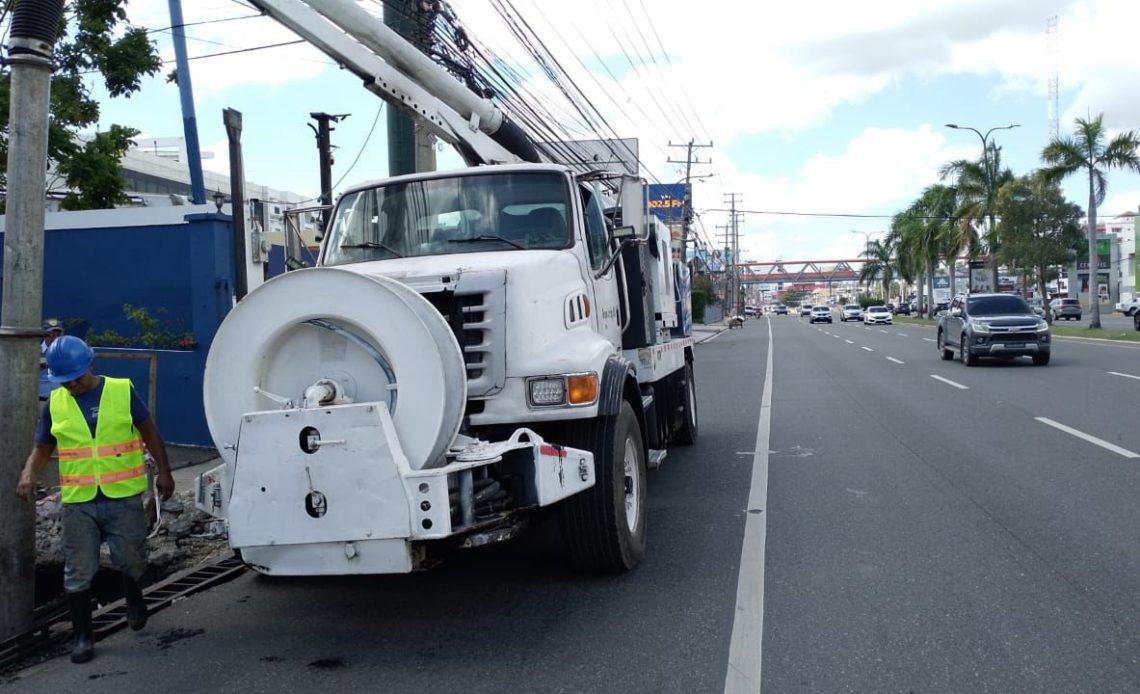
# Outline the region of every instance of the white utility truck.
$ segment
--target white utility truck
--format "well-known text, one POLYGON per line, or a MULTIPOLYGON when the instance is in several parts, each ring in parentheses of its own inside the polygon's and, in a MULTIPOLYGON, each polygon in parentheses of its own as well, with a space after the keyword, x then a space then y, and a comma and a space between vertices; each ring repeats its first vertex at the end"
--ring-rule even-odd
POLYGON ((227 520, 230 544, 250 567, 272 575, 399 573, 428 568, 452 551, 508 540, 548 509, 556 513, 573 563, 590 570, 619 571, 634 567, 646 551, 646 468, 660 465, 669 444, 691 444, 698 434, 687 268, 672 261, 668 229, 648 215, 643 181, 628 176, 602 183, 560 164, 538 162, 530 142, 484 99, 477 98, 414 50, 349 0, 256 0, 256 4, 340 61, 391 102, 413 110, 468 157, 470 169, 402 176, 358 185, 342 192, 331 213, 316 267, 288 272, 253 291, 230 312, 215 336, 207 361, 204 398, 209 428, 225 464, 198 479, 198 506, 227 520))

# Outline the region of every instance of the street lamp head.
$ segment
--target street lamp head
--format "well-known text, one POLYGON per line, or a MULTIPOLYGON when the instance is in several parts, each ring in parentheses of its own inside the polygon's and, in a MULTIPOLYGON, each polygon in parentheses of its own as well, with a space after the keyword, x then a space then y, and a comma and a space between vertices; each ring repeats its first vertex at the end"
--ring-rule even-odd
POLYGON ((958 125, 950 123, 946 124, 945 123, 945 127, 953 129, 960 129, 958 125))

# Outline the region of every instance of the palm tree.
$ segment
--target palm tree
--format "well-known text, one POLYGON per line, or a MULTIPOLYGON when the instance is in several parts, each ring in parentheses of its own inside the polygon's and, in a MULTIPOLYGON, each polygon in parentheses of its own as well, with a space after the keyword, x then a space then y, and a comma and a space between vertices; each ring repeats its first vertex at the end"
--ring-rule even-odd
POLYGON ((898 238, 898 255, 900 267, 904 265, 925 280, 927 300, 923 305, 929 310, 932 304, 934 275, 941 257, 947 253, 947 238, 953 228, 956 199, 956 190, 938 183, 927 187, 920 196, 905 210, 899 213, 892 219, 891 234, 898 238))
POLYGON ((1089 193, 1088 216, 1090 328, 1101 328, 1099 302, 1096 298, 1096 278, 1098 274, 1098 259, 1096 245, 1096 207, 1104 201, 1107 188, 1106 171, 1113 168, 1129 169, 1140 174, 1140 156, 1136 153, 1140 145, 1140 138, 1135 131, 1128 131, 1117 136, 1106 144, 1107 135, 1103 127, 1103 113, 1091 120, 1076 118, 1073 136, 1062 136, 1051 141, 1042 152, 1042 159, 1047 166, 1042 172, 1049 180, 1057 181, 1081 170, 1087 171, 1089 193))
POLYGON ((883 292, 882 296, 884 302, 889 301, 889 288, 896 272, 896 265, 894 257, 895 250, 892 237, 888 237, 881 241, 877 239, 869 242, 860 256, 868 259, 862 266, 858 280, 859 284, 872 285, 877 277, 882 280, 883 292))
POLYGON ((1000 147, 990 142, 980 160, 958 160, 945 164, 940 171, 941 180, 952 179, 957 195, 957 208, 955 215, 958 220, 955 230, 946 234, 954 237, 959 253, 964 247, 971 258, 976 257, 984 243, 991 256, 992 285, 995 291, 998 285, 998 269, 997 252, 1000 246, 999 229, 995 221, 993 203, 997 190, 1015 177, 1009 168, 1002 168, 1000 147), (978 228, 984 228, 986 233, 979 235, 978 228))

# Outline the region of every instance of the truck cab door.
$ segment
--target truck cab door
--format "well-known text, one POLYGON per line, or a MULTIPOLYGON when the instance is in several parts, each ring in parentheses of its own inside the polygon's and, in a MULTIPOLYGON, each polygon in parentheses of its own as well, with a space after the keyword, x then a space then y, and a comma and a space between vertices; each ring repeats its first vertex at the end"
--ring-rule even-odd
POLYGON ((604 274, 598 274, 607 264, 617 249, 611 242, 600 195, 585 186, 578 186, 585 232, 587 264, 593 291, 593 309, 591 318, 596 331, 613 344, 616 348, 620 348, 623 325, 623 315, 621 297, 622 286, 619 282, 620 262, 614 262, 604 274))
POLYGON ((950 344, 961 346, 961 336, 965 318, 964 314, 965 308, 965 302, 962 298, 958 297, 952 300, 948 309, 942 319, 944 322, 945 341, 950 344))

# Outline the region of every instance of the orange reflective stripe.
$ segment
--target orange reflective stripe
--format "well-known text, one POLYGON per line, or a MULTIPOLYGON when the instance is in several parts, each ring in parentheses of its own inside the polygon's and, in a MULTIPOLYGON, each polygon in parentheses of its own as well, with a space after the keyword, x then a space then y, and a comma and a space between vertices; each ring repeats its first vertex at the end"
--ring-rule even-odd
POLYGON ((89 458, 93 456, 93 450, 90 448, 72 448, 68 449, 60 448, 57 449, 60 459, 67 460, 89 458))
POLYGON ((75 475, 60 475, 60 481, 61 485, 78 486, 94 486, 99 484, 99 480, 98 476, 75 475))
POLYGON ((145 466, 141 465, 136 467, 108 474, 100 475, 100 484, 106 484, 123 481, 136 478, 145 475, 145 466))
POLYGON ((122 443, 98 447, 96 454, 100 457, 104 457, 113 455, 117 455, 143 450, 144 444, 141 439, 135 439, 130 441, 122 443))

